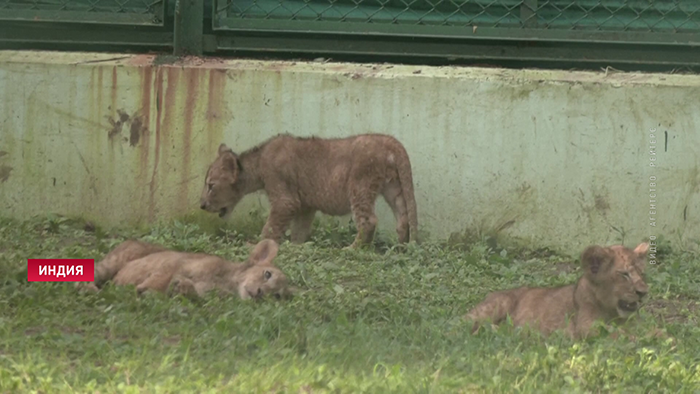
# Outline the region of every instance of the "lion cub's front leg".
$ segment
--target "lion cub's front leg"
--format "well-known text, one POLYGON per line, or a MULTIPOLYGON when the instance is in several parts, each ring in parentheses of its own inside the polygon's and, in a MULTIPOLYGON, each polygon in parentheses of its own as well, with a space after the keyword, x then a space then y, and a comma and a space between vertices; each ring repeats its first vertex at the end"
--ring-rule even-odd
POLYGON ((316 211, 314 210, 300 211, 291 223, 291 239, 290 239, 292 243, 302 243, 306 242, 310 238, 312 226, 316 211))
POLYGON ((281 243, 285 232, 294 218, 296 211, 281 204, 277 205, 273 205, 271 209, 267 220, 262 230, 261 235, 261 239, 271 239, 278 243, 281 243))
POLYGON ((567 332, 573 339, 584 339, 591 336, 596 336, 600 334, 600 330, 594 326, 597 318, 599 317, 596 313, 585 309, 579 309, 573 317, 573 323, 567 332))
POLYGON ((511 290, 506 290, 493 292, 487 295, 486 299, 482 302, 474 307, 464 318, 468 321, 473 321, 471 333, 476 333, 483 324, 489 322, 492 324, 497 325, 507 318, 509 314, 513 313, 523 289, 513 289, 511 290))

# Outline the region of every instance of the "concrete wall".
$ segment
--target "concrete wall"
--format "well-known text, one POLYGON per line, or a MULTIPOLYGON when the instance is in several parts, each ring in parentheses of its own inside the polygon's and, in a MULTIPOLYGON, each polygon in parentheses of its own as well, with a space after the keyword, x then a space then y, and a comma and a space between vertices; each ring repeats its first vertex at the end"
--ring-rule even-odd
MULTIPOLYGON (((506 234, 540 246, 571 248, 577 254, 585 244, 618 242, 635 243, 645 236, 662 234, 686 245, 699 238, 700 222, 700 76, 696 76, 432 67, 206 59, 190 59, 175 65, 155 65, 153 55, 121 56, 98 54, 0 51, 0 205, 4 215, 20 218, 50 212, 88 217, 106 225, 124 225, 196 212, 205 170, 222 140, 240 152, 279 132, 330 137, 369 132, 393 134, 404 143, 412 159, 421 227, 434 239, 467 229, 506 234), (650 176, 657 177, 656 211, 650 216, 650 176), (656 167, 650 166, 650 146, 655 145, 656 167)), ((386 203, 379 201, 380 229, 393 236, 394 222, 386 203)), ((231 220, 236 220, 256 206, 268 207, 263 196, 247 197, 231 220)))

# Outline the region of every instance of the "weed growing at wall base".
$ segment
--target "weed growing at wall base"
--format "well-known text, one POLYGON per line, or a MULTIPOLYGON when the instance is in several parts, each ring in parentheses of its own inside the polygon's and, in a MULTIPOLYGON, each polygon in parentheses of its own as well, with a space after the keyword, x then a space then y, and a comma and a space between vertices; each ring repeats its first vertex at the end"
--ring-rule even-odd
POLYGON ((401 253, 388 246, 377 251, 341 249, 324 243, 330 232, 348 245, 354 234, 344 229, 324 229, 307 245, 282 244, 276 261, 293 283, 307 290, 288 302, 268 301, 256 303, 212 295, 199 301, 153 294, 139 298, 133 288, 107 285, 99 294, 79 294, 71 283, 27 281, 27 256, 65 256, 98 259, 130 235, 181 250, 212 252, 235 261, 247 257, 246 235, 214 236, 189 223, 158 225, 146 231, 87 232, 75 221, 51 219, 22 222, 0 219, 0 392, 200 393, 219 392, 254 393, 337 393, 652 392, 692 392, 700 389, 698 309, 700 258, 669 254, 662 264, 649 267, 650 300, 640 313, 640 325, 627 330, 638 338, 613 339, 607 335, 576 343, 559 334, 545 340, 526 331, 504 326, 472 336, 460 316, 491 291, 520 285, 549 286, 573 282, 581 271, 569 256, 531 257, 523 251, 501 251, 500 246, 481 242, 453 247, 431 242, 409 246, 401 253), (675 341, 644 335, 653 328, 664 328, 675 341))

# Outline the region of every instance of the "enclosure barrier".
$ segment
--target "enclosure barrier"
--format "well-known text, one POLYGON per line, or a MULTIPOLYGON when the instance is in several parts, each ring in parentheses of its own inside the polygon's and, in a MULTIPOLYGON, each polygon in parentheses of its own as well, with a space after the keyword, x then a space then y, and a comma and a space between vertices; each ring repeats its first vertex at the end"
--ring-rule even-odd
POLYGON ((0 0, 0 44, 4 48, 143 51, 173 51, 177 54, 255 53, 370 57, 382 59, 403 58, 466 60, 481 62, 513 61, 578 65, 693 67, 700 65, 700 1, 693 0, 246 0, 0 0))

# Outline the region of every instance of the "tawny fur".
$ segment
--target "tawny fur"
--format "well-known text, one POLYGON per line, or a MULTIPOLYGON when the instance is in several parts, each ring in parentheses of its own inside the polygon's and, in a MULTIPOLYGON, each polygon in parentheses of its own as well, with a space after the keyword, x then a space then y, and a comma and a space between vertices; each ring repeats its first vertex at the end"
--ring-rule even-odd
POLYGON ((222 143, 218 150, 218 155, 207 171, 200 202, 201 208, 209 212, 219 213, 220 218, 228 215, 244 196, 263 189, 270 203, 270 213, 260 236, 280 242, 287 229, 291 226, 291 242, 302 243, 308 240, 316 211, 335 216, 351 214, 359 232, 350 248, 372 242, 376 228, 375 201, 381 194, 392 210, 397 222, 396 229, 400 243, 416 241, 418 222, 411 166, 408 154, 402 144, 390 135, 368 134, 339 139, 301 138, 280 134, 238 155, 222 143))
POLYGON ((648 293, 648 286, 644 279, 646 256, 649 247, 649 243, 641 243, 633 250, 620 245, 606 247, 592 246, 586 248, 581 257, 583 274, 575 284, 554 288, 534 288, 524 287, 490 293, 483 302, 474 307, 467 315, 467 319, 474 322, 472 332, 476 332, 483 323, 490 322, 497 325, 510 316, 514 326, 528 325, 538 330, 546 336, 556 330, 563 329, 572 338, 583 338, 591 334, 591 329, 595 321, 600 320, 609 323, 613 321, 624 322, 640 307, 642 299, 648 293))
POLYGON ((295 290, 288 283, 286 275, 272 263, 278 252, 278 244, 271 240, 264 240, 256 245, 245 263, 232 263, 217 256, 201 253, 191 253, 169 250, 165 247, 136 240, 127 240, 119 245, 109 253, 96 265, 94 282, 80 287, 95 291, 107 281, 111 280, 117 285, 134 285, 139 293, 154 291, 172 294, 177 293, 189 296, 202 296, 209 291, 218 290, 224 293, 234 293, 243 299, 260 298, 269 295, 279 298, 289 298, 295 290))

